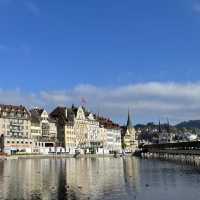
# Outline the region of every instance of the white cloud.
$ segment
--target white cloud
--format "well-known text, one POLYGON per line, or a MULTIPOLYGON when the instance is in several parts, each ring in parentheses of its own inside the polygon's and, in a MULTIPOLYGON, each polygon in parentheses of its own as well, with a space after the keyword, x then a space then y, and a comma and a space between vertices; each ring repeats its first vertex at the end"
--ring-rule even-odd
POLYGON ((33 107, 34 106, 39 106, 46 107, 49 111, 58 105, 64 105, 71 106, 72 103, 79 104, 82 97, 84 97, 87 101, 86 105, 91 111, 100 113, 118 120, 126 120, 127 111, 129 107, 135 115, 137 122, 146 120, 165 119, 168 117, 174 122, 191 119, 200 119, 200 83, 187 83, 183 84, 173 83, 168 83, 151 82, 147 83, 142 83, 110 88, 97 87, 92 85, 80 85, 70 89, 71 90, 55 91, 43 91, 33 94, 28 94, 19 90, 10 91, 0 90, 0 98, 2 103, 23 104, 33 107))

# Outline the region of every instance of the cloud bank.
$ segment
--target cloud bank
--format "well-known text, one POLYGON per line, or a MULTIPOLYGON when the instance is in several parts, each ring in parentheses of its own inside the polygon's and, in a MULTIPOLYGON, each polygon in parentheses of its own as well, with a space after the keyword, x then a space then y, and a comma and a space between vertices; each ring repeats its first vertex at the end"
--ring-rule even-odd
POLYGON ((71 106, 71 104, 79 105, 83 97, 86 101, 86 105, 90 111, 116 119, 118 121, 126 120, 127 111, 129 107, 137 122, 152 121, 169 118, 173 123, 190 119, 200 119, 200 83, 185 83, 181 84, 175 83, 170 83, 150 82, 148 83, 144 83, 128 85, 117 87, 97 87, 93 85, 79 85, 73 88, 67 90, 53 91, 41 91, 37 93, 27 93, 17 89, 12 91, 0 90, 0 102, 10 104, 23 104, 29 107, 45 107, 49 112, 57 105, 64 106, 71 106))

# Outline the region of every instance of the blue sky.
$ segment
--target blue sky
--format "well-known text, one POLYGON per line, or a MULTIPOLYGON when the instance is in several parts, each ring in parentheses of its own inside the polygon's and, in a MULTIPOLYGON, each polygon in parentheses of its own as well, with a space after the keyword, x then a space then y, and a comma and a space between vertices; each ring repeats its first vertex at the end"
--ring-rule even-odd
MULTIPOLYGON (((200 61, 199 55, 200 49, 200 0, 170 0, 166 1, 154 0, 125 0, 78 0, 74 1, 60 0, 0 0, 0 64, 1 70, 0 89, 0 95, 2 102, 25 103, 30 106, 29 100, 31 97, 31 104, 52 107, 57 104, 68 104, 79 101, 80 96, 84 95, 88 100, 88 106, 97 112, 99 104, 92 102, 92 96, 96 90, 110 93, 114 90, 118 90, 122 87, 126 89, 130 86, 137 87, 140 83, 145 87, 161 85, 164 90, 171 85, 176 88, 183 87, 183 96, 188 87, 199 87, 200 61), (90 96, 81 92, 74 96, 78 88, 89 88, 90 96), (42 96, 48 93, 48 98, 42 96)), ((102 102, 102 112, 108 109, 107 115, 119 119, 126 113, 128 107, 136 111, 139 121, 156 120, 160 118, 165 118, 167 114, 175 121, 182 120, 181 109, 179 116, 173 117, 177 107, 172 114, 167 108, 161 112, 144 113, 137 105, 136 100, 143 102, 141 96, 134 97, 126 94, 119 103, 123 105, 120 112, 113 111, 120 107, 115 107, 107 102, 102 102), (129 96, 131 96, 129 100, 125 101, 129 96)), ((171 106, 169 99, 158 96, 144 94, 146 101, 154 99, 154 104, 162 99, 171 106)), ((184 119, 191 118, 198 118, 198 114, 185 115, 189 112, 193 113, 192 108, 185 113, 184 119)), ((185 102, 183 108, 189 103, 185 102)), ((99 102, 100 98, 94 101, 99 102)), ((199 107, 195 110, 200 111, 199 107)))

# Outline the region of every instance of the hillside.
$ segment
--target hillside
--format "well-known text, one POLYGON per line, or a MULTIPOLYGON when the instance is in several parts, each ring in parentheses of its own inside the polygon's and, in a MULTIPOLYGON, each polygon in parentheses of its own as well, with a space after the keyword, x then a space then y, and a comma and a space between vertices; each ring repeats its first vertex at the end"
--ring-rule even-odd
POLYGON ((180 123, 176 125, 176 128, 200 128, 200 120, 191 120, 189 121, 185 121, 180 123))

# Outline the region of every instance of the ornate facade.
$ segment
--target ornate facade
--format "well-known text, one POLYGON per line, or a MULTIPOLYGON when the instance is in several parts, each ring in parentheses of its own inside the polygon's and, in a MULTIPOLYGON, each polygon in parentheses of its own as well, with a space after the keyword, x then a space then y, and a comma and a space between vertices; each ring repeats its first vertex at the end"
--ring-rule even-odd
POLYGON ((43 109, 37 108, 31 109, 29 112, 24 106, 18 106, 0 105, 0 150, 10 154, 11 153, 19 153, 17 152, 46 154, 53 153, 65 153, 74 154, 78 152, 86 154, 104 154, 116 152, 121 152, 121 135, 120 126, 114 123, 109 119, 97 116, 94 114, 88 111, 82 106, 76 107, 72 105, 72 108, 62 107, 58 107, 49 114, 43 109))
POLYGON ((26 152, 31 152, 32 147, 33 145, 33 141, 31 140, 30 129, 30 114, 28 110, 23 106, 4 105, 0 105, 0 124, 1 144, 1 151, 4 151, 5 153, 26 152))

